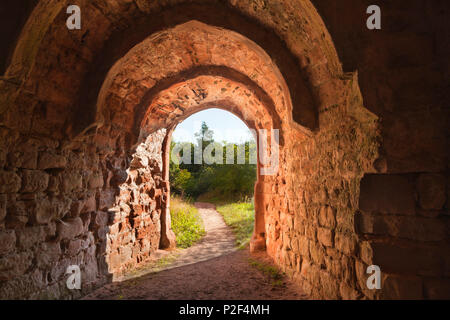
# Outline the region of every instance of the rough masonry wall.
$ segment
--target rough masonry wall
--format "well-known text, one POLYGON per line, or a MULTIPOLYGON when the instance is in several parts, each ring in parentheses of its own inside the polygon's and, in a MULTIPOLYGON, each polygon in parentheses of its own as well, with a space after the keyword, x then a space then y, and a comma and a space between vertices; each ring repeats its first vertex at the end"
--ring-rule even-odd
POLYGON ((163 166, 162 157, 163 143, 166 136, 166 130, 162 129, 149 135, 144 143, 138 146, 127 171, 127 180, 121 185, 118 197, 113 206, 103 214, 109 217, 111 223, 106 232, 106 243, 105 254, 109 273, 117 274, 143 261, 160 248, 161 232, 161 216, 166 207, 169 183, 163 180, 163 166))
POLYGON ((130 265, 135 265, 160 247, 160 215, 164 207, 167 185, 162 179, 162 144, 165 137, 165 129, 148 136, 148 140, 137 148, 135 154, 121 153, 125 148, 123 138, 116 141, 105 141, 100 134, 85 137, 83 141, 59 141, 41 137, 25 137, 2 128, 2 136, 0 182, 0 296, 4 299, 31 298, 35 299, 76 298, 109 280, 111 274, 117 274, 130 265), (69 265, 80 265, 83 284, 82 291, 67 289, 65 272, 69 265), (115 149, 107 148, 108 144, 115 144, 115 149))
POLYGON ((374 171, 373 164, 378 155, 379 138, 377 131, 378 119, 363 107, 359 90, 355 87, 356 75, 346 81, 336 81, 342 95, 334 97, 335 105, 324 104, 319 114, 320 124, 320 131, 308 136, 291 129, 291 135, 288 139, 285 184, 278 184, 278 194, 272 194, 272 215, 266 221, 269 229, 268 236, 269 245, 268 252, 285 272, 292 276, 312 298, 323 299, 358 299, 366 297, 374 298, 371 292, 366 291, 365 282, 358 282, 366 276, 357 274, 355 265, 364 264, 365 247, 355 232, 354 218, 358 208, 359 186, 364 173, 374 171))
MULTIPOLYGON (((345 71, 358 70, 360 87, 365 107, 380 117, 380 131, 381 137, 380 158, 377 164, 380 170, 377 174, 370 174, 364 177, 361 184, 360 213, 357 219, 357 228, 369 249, 366 263, 379 265, 384 275, 385 298, 395 299, 400 297, 418 299, 450 298, 450 228, 449 139, 449 86, 450 64, 448 58, 450 51, 448 20, 450 9, 447 1, 412 0, 406 4, 400 1, 384 1, 379 4, 382 11, 382 30, 372 32, 367 30, 361 14, 372 2, 367 0, 351 1, 313 0, 331 34, 345 71)), ((362 266, 358 266, 357 271, 362 273, 362 266)))
POLYGON ((0 260, 0 293, 3 298, 57 298, 70 295, 66 288, 64 274, 68 265, 80 265, 86 284, 86 290, 90 289, 91 282, 97 282, 97 236, 94 230, 97 203, 103 201, 98 192, 104 185, 103 176, 99 164, 99 157, 96 151, 84 145, 70 144, 42 137, 27 137, 3 128, 2 150, 7 155, 3 159, 0 170, 2 211, 0 218, 1 255, 0 260))

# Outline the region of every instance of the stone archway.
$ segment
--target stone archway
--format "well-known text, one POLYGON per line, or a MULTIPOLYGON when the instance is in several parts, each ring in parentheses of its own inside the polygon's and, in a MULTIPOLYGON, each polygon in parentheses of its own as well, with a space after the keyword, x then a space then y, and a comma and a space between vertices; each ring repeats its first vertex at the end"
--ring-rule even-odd
MULTIPOLYGON (((276 115, 272 115, 271 109, 251 90, 242 83, 233 81, 223 77, 215 76, 199 76, 174 85, 155 96, 148 110, 141 127, 143 132, 148 132, 156 121, 157 113, 155 109, 163 105, 169 117, 164 119, 164 126, 168 128, 162 151, 164 164, 163 168, 165 180, 169 180, 169 157, 171 137, 173 131, 178 124, 188 117, 198 112, 211 108, 218 108, 232 113, 242 120, 248 128, 254 130, 256 134, 257 152, 257 180, 255 184, 255 226, 254 233, 251 243, 251 250, 265 249, 264 196, 260 191, 266 183, 272 183, 265 176, 262 162, 260 160, 261 155, 258 151, 260 147, 259 138, 259 130, 268 130, 266 154, 270 154, 271 143, 280 143, 280 135, 277 136, 277 141, 272 142, 274 138, 269 136, 271 131, 279 127, 280 121, 276 115)), ((166 217, 162 217, 162 238, 171 238, 163 235, 171 233, 165 228, 171 224, 166 222, 169 212, 169 204, 167 202, 166 217)), ((170 190, 167 190, 167 198, 170 199, 170 190)), ((171 247, 167 242, 162 247, 171 247)), ((271 166, 267 162, 265 166, 271 166)))
POLYGON ((364 173, 374 171, 372 164, 377 156, 376 117, 364 109, 357 82, 357 74, 343 74, 332 41, 318 14, 309 0, 260 2, 231 0, 224 2, 199 1, 195 4, 179 1, 180 6, 194 6, 211 15, 185 16, 155 1, 117 2, 118 6, 109 6, 107 2, 79 1, 87 9, 84 18, 86 30, 71 35, 65 26, 65 13, 60 4, 40 2, 25 26, 6 74, 9 82, 1 82, 4 94, 1 114, 7 129, 2 131, 10 165, 2 175, 10 192, 7 234, 14 245, 7 253, 17 259, 35 255, 50 257, 32 269, 16 270, 10 285, 32 282, 28 289, 15 290, 19 296, 31 296, 54 290, 56 296, 72 295, 65 289, 62 270, 69 264, 80 264, 86 283, 86 290, 107 280, 109 275, 141 261, 160 245, 158 228, 167 229, 167 180, 163 173, 165 139, 170 128, 191 112, 213 106, 220 106, 236 113, 252 127, 266 129, 281 129, 279 167, 277 174, 259 179, 255 191, 259 208, 253 247, 264 247, 277 264, 299 281, 313 297, 351 297, 366 293, 355 270, 355 260, 363 266, 369 262, 355 247, 359 240, 353 229, 353 217, 358 208, 359 183, 364 173), (15 250, 15 231, 19 234, 36 231, 36 237, 29 246, 15 250), (138 23, 160 15, 180 23, 174 25, 157 19, 161 24, 148 29, 138 23), (35 283, 34 273, 46 276, 48 283, 35 283), (219 15, 220 26, 214 26, 210 19, 219 15), (29 223, 23 209, 29 209, 32 217, 29 223), (227 24, 224 12, 234 16, 227 24), (152 148, 139 149, 148 140, 152 148))
MULTIPOLYGON (((112 138, 126 134, 129 140, 142 145, 149 139, 158 141, 157 147, 159 154, 153 155, 156 163, 167 157, 163 145, 167 147, 171 129, 180 121, 189 115, 205 108, 219 107, 232 112, 240 117, 249 127, 257 130, 264 129, 271 132, 275 129, 280 131, 280 153, 284 152, 284 129, 289 121, 292 108, 289 92, 283 78, 277 68, 257 45, 233 32, 192 21, 160 34, 156 34, 134 48, 111 68, 99 94, 97 113, 97 133, 112 138), (151 48, 156 47, 171 53, 166 55, 157 49, 158 57, 169 57, 180 66, 169 64, 163 60, 155 62, 151 57, 151 48), (222 58, 232 51, 239 59, 228 61, 222 58), (158 84, 155 73, 166 79, 158 84), (207 52, 200 62, 196 55, 207 52), (187 36, 194 33, 200 40, 187 36), (206 44, 196 48, 195 43, 206 44), (195 68, 191 64, 205 66, 195 68), (201 40, 206 36, 210 41, 201 40), (139 81, 132 79, 139 76, 139 81)), ((256 217, 255 230, 251 248, 265 248, 265 204, 269 201, 264 190, 270 189, 275 177, 258 175, 258 181, 256 185, 256 217)), ((165 180, 161 193, 163 200, 160 206, 161 213, 162 243, 164 247, 174 246, 170 228, 168 180, 165 180)), ((133 158, 132 163, 147 164, 150 160, 148 155, 144 161, 133 158)), ((141 224, 132 223, 131 233, 140 232, 133 227, 141 224)), ((135 183, 137 178, 143 175, 134 175, 130 183, 135 183)), ((163 177, 167 175, 161 167, 163 177)), ((124 214, 133 214, 133 210, 124 214)), ((130 201, 128 196, 125 201, 130 201)))
MULTIPOLYGON (((264 129, 282 129, 279 159, 279 169, 274 176, 259 177, 255 190, 257 220, 251 248, 267 248, 267 252, 282 266, 307 283, 317 281, 313 275, 325 262, 328 247, 334 247, 335 231, 346 242, 356 241, 351 217, 343 218, 338 224, 334 206, 339 207, 340 212, 346 212, 342 206, 356 206, 352 189, 365 172, 369 171, 375 152, 374 117, 362 108, 354 78, 348 77, 340 80, 324 81, 328 86, 321 85, 323 109, 318 108, 320 131, 316 133, 294 122, 289 89, 281 73, 266 53, 255 43, 232 31, 192 21, 153 35, 134 47, 110 69, 98 96, 96 119, 96 137, 108 137, 108 141, 121 144, 123 151, 134 150, 133 146, 146 140, 157 141, 155 155, 158 159, 162 158, 164 140, 167 130, 188 114, 212 106, 220 106, 237 114, 252 127, 264 129), (350 204, 342 203, 340 199, 333 200, 330 191, 321 191, 331 180, 330 189, 340 183, 346 192, 350 204), (345 156, 327 151, 333 139, 346 148, 345 156), (342 140, 352 137, 368 141, 361 144, 365 149, 351 151, 351 143, 342 140), (294 226, 294 208, 302 208, 302 203, 308 203, 295 221, 301 225, 294 226), (302 258, 293 253, 294 248, 306 246, 307 250, 302 258), (332 177, 342 165, 344 172, 333 181, 332 177), (296 178, 302 179, 302 192, 293 191, 299 184, 296 178), (316 145, 321 140, 328 141, 321 151, 316 145), (342 162, 338 167, 328 165, 329 161, 342 162), (292 150, 305 150, 298 154, 292 154, 292 150), (292 172, 297 172, 303 176, 293 176, 292 172), (305 235, 296 233, 303 228, 305 235), (311 176, 318 180, 311 183, 311 176)), ((138 195, 130 197, 126 194, 123 202, 137 201, 136 209, 116 210, 127 221, 129 215, 139 223, 125 223, 125 229, 116 228, 112 230, 111 247, 120 251, 106 251, 106 260, 112 272, 120 271, 126 265, 139 263, 143 246, 143 256, 152 253, 141 243, 126 234, 140 234, 140 213, 144 211, 138 195)), ((171 247, 168 208, 168 182, 161 179, 159 189, 153 192, 159 199, 156 207, 159 213, 163 242, 171 247)), ((337 295, 340 289, 333 286, 331 276, 329 286, 320 288, 318 295, 337 295)), ((334 249, 339 257, 344 260, 354 252, 340 252, 347 249, 334 249)), ((146 173, 134 174, 131 183, 141 180, 146 173)), ((130 163, 146 164, 153 159, 141 160, 133 158, 130 163)), ((307 99, 304 106, 297 104, 296 108, 311 108, 307 99)), ((150 247, 156 248, 161 240, 157 238, 150 247)), ((110 150, 119 150, 111 145, 110 150)), ((156 172, 161 175, 162 167, 156 172)))

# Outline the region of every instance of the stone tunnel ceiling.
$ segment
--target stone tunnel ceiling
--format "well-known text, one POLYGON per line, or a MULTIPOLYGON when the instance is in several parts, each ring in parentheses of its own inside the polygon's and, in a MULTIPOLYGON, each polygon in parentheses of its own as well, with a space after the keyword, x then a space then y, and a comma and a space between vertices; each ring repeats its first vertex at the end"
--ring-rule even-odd
MULTIPOLYGON (((393 105, 383 112, 385 100, 373 98, 377 92, 390 92, 387 83, 398 83, 393 80, 368 84, 376 69, 361 65, 364 91, 360 92, 358 72, 344 73, 335 46, 347 65, 357 65, 347 39, 342 40, 327 5, 320 4, 321 17, 310 0, 253 1, 249 0, 210 1, 82 0, 73 2, 83 9, 82 31, 70 31, 65 27, 67 1, 48 0, 37 3, 16 40, 5 51, 10 57, 0 84, 0 298, 76 298, 106 283, 125 269, 138 265, 160 248, 171 248, 175 245, 170 223, 170 190, 168 178, 168 151, 171 133, 176 124, 197 111, 218 106, 237 115, 251 128, 280 129, 279 171, 273 175, 259 176, 255 188, 255 227, 251 248, 263 250, 312 297, 339 299, 419 298, 448 297, 450 256, 448 237, 448 175, 440 163, 447 155, 436 146, 436 161, 416 164, 399 157, 397 134, 402 139, 417 122, 417 114, 407 113, 397 124, 393 105), (80 265, 84 281, 82 293, 68 290, 64 273, 67 265, 80 265), (378 264, 383 271, 383 290, 372 291, 365 286, 367 265, 378 264), (365 108, 363 97, 367 99, 376 115, 365 108), (333 36, 332 40, 323 21, 324 16, 333 36)), ((426 141, 443 140, 442 125, 426 132, 426 141)), ((363 51, 369 56, 376 48, 362 40, 363 51)), ((446 114, 436 113, 437 124, 442 122, 446 114)), ((425 123, 432 123, 433 116, 427 114, 425 123)), ((10 28, 18 28, 20 17, 10 28)), ((441 111, 440 104, 429 107, 441 111)), ((343 28, 352 28, 344 20, 343 28)))
POLYGON ((265 107, 255 94, 241 83, 232 81, 226 78, 215 76, 200 76, 175 85, 165 90, 159 92, 154 98, 146 114, 143 118, 145 122, 139 127, 148 131, 152 131, 152 127, 156 126, 161 127, 173 127, 173 123, 178 123, 190 115, 209 106, 213 106, 228 109, 240 117, 247 124, 249 128, 259 129, 268 128, 278 128, 281 122, 272 123, 273 119, 270 109, 265 107))
MULTIPOLYGON (((258 100, 262 100, 268 109, 272 109, 274 113, 283 116, 285 122, 290 121, 292 106, 288 88, 280 72, 263 50, 249 40, 235 33, 222 29, 214 28, 201 23, 193 21, 154 35, 136 46, 112 67, 102 87, 97 104, 100 123, 105 116, 106 112, 110 118, 105 122, 123 126, 125 130, 139 127, 144 111, 148 109, 152 95, 171 83, 191 77, 196 74, 216 74, 226 76, 241 82, 234 88, 248 84, 255 93, 259 95, 258 100), (163 79, 167 79, 164 83, 152 88, 163 79), (127 129, 126 119, 132 121, 127 129)), ((220 83, 214 81, 212 85, 222 92, 221 95, 215 95, 216 99, 221 96, 221 101, 227 97, 230 101, 235 94, 231 94, 226 87, 220 87, 220 83)), ((194 105, 203 102, 213 103, 212 96, 204 95, 193 101, 194 105)), ((250 91, 240 96, 241 101, 249 100, 250 91)), ((303 108, 313 108, 312 102, 308 103, 303 108)))

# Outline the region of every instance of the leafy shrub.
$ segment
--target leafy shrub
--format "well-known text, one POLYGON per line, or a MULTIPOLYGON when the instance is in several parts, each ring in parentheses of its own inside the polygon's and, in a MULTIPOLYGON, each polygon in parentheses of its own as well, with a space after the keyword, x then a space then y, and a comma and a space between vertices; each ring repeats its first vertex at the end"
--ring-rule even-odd
POLYGON ((202 220, 196 208, 191 204, 176 197, 172 197, 170 207, 172 228, 176 236, 177 247, 186 248, 191 246, 205 235, 205 231, 202 220))

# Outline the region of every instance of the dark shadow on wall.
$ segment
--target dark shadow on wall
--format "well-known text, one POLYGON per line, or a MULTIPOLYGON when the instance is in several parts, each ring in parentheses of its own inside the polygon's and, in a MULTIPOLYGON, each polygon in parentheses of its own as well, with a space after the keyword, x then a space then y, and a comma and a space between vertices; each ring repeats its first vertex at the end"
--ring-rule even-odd
POLYGON ((17 43, 18 37, 30 14, 38 2, 38 0, 2 0, 0 7, 0 40, 1 38, 0 47, 0 75, 4 74, 9 63, 17 43))

